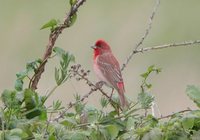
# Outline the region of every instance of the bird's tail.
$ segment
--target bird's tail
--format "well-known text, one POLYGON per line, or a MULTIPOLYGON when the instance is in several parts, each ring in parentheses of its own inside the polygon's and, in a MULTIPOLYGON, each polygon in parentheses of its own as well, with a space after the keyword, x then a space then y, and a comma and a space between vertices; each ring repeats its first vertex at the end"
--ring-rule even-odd
POLYGON ((117 84, 118 88, 118 91, 120 102, 121 105, 123 110, 129 109, 128 108, 128 106, 129 104, 124 94, 125 92, 124 86, 123 82, 121 82, 117 84))
POLYGON ((123 110, 129 109, 128 108, 128 102, 124 94, 119 93, 120 104, 121 104, 123 110))

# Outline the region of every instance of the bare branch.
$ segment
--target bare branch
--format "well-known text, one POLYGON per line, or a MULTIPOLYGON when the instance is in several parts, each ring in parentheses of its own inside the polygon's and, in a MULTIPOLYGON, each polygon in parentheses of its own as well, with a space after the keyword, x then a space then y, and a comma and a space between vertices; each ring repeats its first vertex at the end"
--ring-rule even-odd
MULTIPOLYGON (((110 97, 105 93, 101 87, 100 85, 100 87, 96 86, 98 83, 98 81, 96 84, 90 83, 93 85, 90 85, 94 88, 91 88, 91 89, 88 93, 83 96, 82 97, 80 100, 74 102, 70 102, 67 106, 67 109, 66 107, 64 111, 63 111, 54 119, 51 121, 59 121, 59 119, 63 118, 66 112, 78 103, 81 102, 82 102, 86 99, 93 93, 95 93, 93 92, 99 90, 105 97, 109 99, 110 97)), ((113 100, 109 100, 111 105, 114 107, 114 103, 113 105, 114 101, 113 100)), ((87 78, 86 81, 89 81, 90 82, 87 78)), ((118 109, 122 110, 121 108, 118 109)))
POLYGON ((187 108, 187 109, 179 111, 179 112, 174 113, 164 116, 163 116, 157 119, 159 120, 169 118, 175 115, 176 114, 184 114, 182 113, 193 111, 189 108, 187 108))
POLYGON ((125 62, 122 66, 121 71, 125 70, 124 69, 132 58, 135 53, 134 52, 142 45, 144 41, 147 37, 148 36, 152 26, 153 20, 155 16, 157 10, 160 4, 160 0, 157 0, 153 10, 150 16, 148 25, 146 29, 144 34, 138 43, 137 43, 132 51, 128 57, 125 62))
POLYGON ((64 29, 70 26, 71 19, 73 15, 77 12, 78 8, 87 0, 77 0, 76 4, 73 5, 65 18, 63 24, 59 25, 55 30, 50 33, 49 37, 49 41, 47 45, 46 50, 45 52, 42 60, 43 60, 39 67, 31 79, 30 84, 29 84, 31 89, 36 90, 37 88, 38 83, 43 72, 44 72, 46 63, 47 63, 48 59, 51 55, 54 45, 57 39, 64 29))
POLYGON ((133 53, 133 54, 146 52, 149 51, 162 49, 166 48, 179 47, 191 47, 193 45, 200 44, 200 40, 196 40, 194 41, 187 41, 178 43, 174 43, 161 45, 150 47, 143 48, 135 50, 133 53))
POLYGON ((92 94, 95 90, 91 89, 90 92, 89 92, 83 96, 80 100, 74 102, 70 102, 67 106, 67 108, 65 108, 65 110, 60 113, 57 117, 52 120, 52 122, 57 121, 59 121, 59 119, 63 118, 66 112, 78 103, 81 102, 82 102, 92 94))

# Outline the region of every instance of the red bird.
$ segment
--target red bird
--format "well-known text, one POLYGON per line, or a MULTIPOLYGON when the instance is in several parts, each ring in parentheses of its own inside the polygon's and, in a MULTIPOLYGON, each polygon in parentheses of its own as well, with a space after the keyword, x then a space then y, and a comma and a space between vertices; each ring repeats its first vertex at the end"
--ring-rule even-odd
POLYGON ((105 84, 113 89, 116 89, 118 93, 120 101, 120 103, 123 109, 128 107, 128 103, 125 97, 124 92, 125 92, 123 79, 121 73, 119 64, 117 60, 112 53, 110 46, 103 40, 97 40, 95 44, 96 45, 91 47, 94 49, 94 59, 93 57, 94 62, 93 67, 96 74, 99 79, 100 80, 104 82, 105 84))

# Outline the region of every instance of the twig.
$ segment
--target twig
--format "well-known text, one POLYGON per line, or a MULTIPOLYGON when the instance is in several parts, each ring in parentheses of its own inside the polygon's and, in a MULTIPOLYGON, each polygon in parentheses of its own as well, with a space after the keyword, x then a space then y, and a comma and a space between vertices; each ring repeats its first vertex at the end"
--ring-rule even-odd
POLYGON ((46 63, 47 63, 48 59, 51 55, 54 45, 57 39, 64 29, 70 26, 70 21, 72 17, 77 11, 78 9, 86 0, 77 0, 76 4, 73 5, 67 15, 64 20, 64 23, 55 28, 55 30, 50 33, 49 37, 49 41, 47 45, 46 50, 45 52, 42 60, 43 60, 39 67, 33 76, 33 79, 31 81, 30 88, 34 90, 38 89, 37 88, 37 86, 43 72, 44 72, 46 63))
POLYGON ((52 120, 52 122, 57 121, 62 118, 64 117, 65 113, 75 105, 80 102, 82 102, 91 95, 94 91, 95 90, 91 89, 90 92, 89 92, 85 95, 79 100, 74 102, 70 102, 67 106, 67 108, 65 108, 65 110, 60 113, 57 117, 52 120))
POLYGON ((187 47, 185 46, 190 47, 192 45, 200 44, 200 40, 196 40, 194 41, 186 41, 178 43, 174 43, 161 45, 150 47, 143 48, 135 50, 133 53, 133 54, 146 52, 147 51, 157 50, 166 48, 179 47, 187 47))
POLYGON ((80 66, 82 65, 79 64, 71 66, 71 69, 68 71, 70 71, 72 76, 76 77, 77 78, 75 79, 79 81, 80 80, 84 80, 89 87, 92 87, 90 88, 94 91, 99 90, 102 94, 108 98, 110 97, 101 89, 101 88, 103 84, 99 84, 102 82, 99 82, 95 83, 95 84, 90 81, 87 77, 87 75, 88 75, 90 71, 88 70, 86 73, 84 69, 79 69, 82 67, 80 66), (77 77, 75 76, 79 76, 77 77))
MULTIPOLYGON (((90 86, 91 87, 93 91, 99 90, 101 93, 102 94, 105 96, 113 107, 113 108, 117 109, 115 107, 115 102, 110 98, 111 97, 107 95, 106 92, 104 92, 102 88, 103 84, 102 81, 100 81, 94 84, 86 77, 88 73, 84 72, 83 68, 82 71, 81 69, 82 73, 79 72, 79 70, 75 70, 74 73, 76 75, 80 77, 80 79, 81 79, 85 80, 89 87, 90 86)), ((122 109, 119 105, 119 108, 122 112, 122 109)))
MULTIPOLYGON (((95 83, 95 84, 90 81, 86 76, 87 76, 88 72, 85 72, 82 68, 79 72, 79 70, 81 66, 81 65, 77 64, 79 65, 76 65, 72 66, 70 72, 72 72, 73 77, 74 76, 78 76, 77 80, 81 80, 81 79, 87 82, 85 83, 91 88, 89 92, 83 96, 80 100, 73 102, 72 102, 68 104, 66 109, 59 114, 60 115, 56 117, 53 121, 57 121, 62 118, 63 118, 66 112, 75 105, 79 102, 82 102, 87 98, 95 91, 99 90, 101 93, 102 94, 108 99, 110 103, 113 107, 114 108, 116 109, 114 104, 116 103, 111 99, 110 100, 110 96, 107 95, 106 92, 103 91, 102 86, 103 85, 99 84, 100 82, 95 83)), ((119 107, 120 110, 123 110, 121 109, 123 108, 119 107)))
POLYGON ((144 41, 147 37, 151 29, 153 21, 154 18, 157 10, 160 4, 160 0, 157 0, 153 10, 150 16, 147 28, 146 29, 144 34, 138 43, 137 43, 132 51, 128 57, 125 62, 122 66, 121 70, 122 72, 132 58, 135 53, 134 52, 142 45, 144 41))
POLYGON ((187 108, 187 109, 179 111, 179 112, 174 113, 164 116, 163 116, 157 119, 159 120, 169 118, 175 115, 175 114, 179 114, 191 111, 193 111, 189 108, 187 108))
POLYGON ((126 114, 120 114, 119 116, 111 118, 112 119, 104 120, 103 122, 89 123, 83 123, 76 126, 77 127, 90 126, 88 125, 95 124, 93 125, 105 124, 105 123, 113 121, 119 119, 126 118, 134 112, 137 112, 135 111, 142 109, 140 108, 133 109, 138 103, 138 102, 134 104, 132 104, 134 105, 130 107, 130 111, 126 114), (134 110, 131 110, 132 109, 134 110))

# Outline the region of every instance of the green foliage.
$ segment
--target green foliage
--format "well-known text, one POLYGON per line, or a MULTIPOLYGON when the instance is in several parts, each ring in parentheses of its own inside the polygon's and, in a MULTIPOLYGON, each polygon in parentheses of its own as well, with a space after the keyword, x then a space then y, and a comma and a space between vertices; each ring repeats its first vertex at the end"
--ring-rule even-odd
POLYGON ((74 25, 75 21, 76 23, 77 18, 77 14, 76 13, 74 14, 70 17, 70 21, 68 25, 70 26, 74 25))
POLYGON ((76 5, 77 0, 69 0, 70 5, 73 6, 75 3, 76 5))
POLYGON ((36 59, 36 60, 29 62, 26 64, 26 69, 16 74, 17 80, 16 78, 15 85, 15 90, 20 91, 24 90, 23 89, 24 82, 25 78, 26 78, 30 80, 29 76, 31 73, 35 73, 39 66, 42 62, 42 60, 40 59, 36 59))
MULTIPOLYGON (((72 27, 70 26, 74 25, 74 23, 75 23, 77 18, 77 14, 75 12, 74 14, 70 16, 70 19, 68 23, 68 27, 72 27)), ((75 4, 76 4, 77 0, 69 0, 69 3, 71 7, 72 9, 75 4)))
POLYGON ((1 98, 4 103, 4 104, 6 107, 11 109, 14 108, 14 109, 17 108, 22 104, 23 96, 22 94, 17 92, 17 91, 4 90, 1 96, 1 98))
POLYGON ((30 89, 25 89, 24 92, 24 101, 26 110, 25 111, 26 117, 29 119, 33 118, 37 116, 41 118, 39 119, 45 120, 47 116, 45 106, 43 105, 44 103, 44 97, 40 97, 39 98, 38 93, 35 92, 30 89))
MULTIPOLYGON (((46 96, 42 96, 42 94, 35 91, 30 88, 33 79, 40 67, 46 60, 37 59, 26 64, 26 69, 16 74, 17 78, 15 82, 14 90, 4 90, 0 97, 3 104, 0 113, 0 139, 5 140, 133 140, 198 140, 200 136, 200 110, 189 110, 182 111, 166 116, 158 118, 152 115, 147 111, 151 107, 154 100, 154 96, 150 92, 152 85, 149 81, 151 73, 160 73, 161 69, 157 68, 153 65, 149 67, 145 73, 141 74, 142 79, 141 90, 136 101, 130 101, 129 109, 121 112, 117 104, 119 100, 116 95, 112 95, 112 99, 115 104, 110 106, 110 99, 103 97, 99 101, 102 108, 99 109, 82 101, 82 97, 78 94, 74 96, 75 102, 69 104, 69 108, 64 108, 61 101, 57 100, 52 102, 52 105, 46 107, 45 102, 56 89, 57 87, 66 82, 69 77, 73 77, 69 70, 70 63, 75 61, 75 57, 71 54, 56 46, 53 50, 54 54, 52 55, 59 58, 59 68, 55 68, 55 73, 54 73, 56 85, 46 96), (58 116, 55 120, 53 116, 58 116)), ((200 90, 197 86, 189 85, 186 91, 190 99, 195 102, 198 107, 200 107, 200 90)), ((49 28, 53 32, 59 25, 59 20, 52 19, 41 27, 41 29, 49 28)), ((68 23, 63 23, 69 27, 75 23, 78 14, 74 13, 70 17, 68 23)), ((72 9, 78 1, 76 0, 68 0, 72 9)))
POLYGON ((59 20, 51 19, 51 20, 44 24, 40 29, 42 30, 43 29, 50 28, 51 31, 53 31, 58 25, 60 21, 59 20))
POLYGON ((60 61, 60 66, 59 70, 58 68, 55 68, 55 79, 58 86, 65 82, 69 77, 68 71, 68 67, 70 63, 71 62, 75 62, 75 57, 71 54, 70 54, 67 52, 66 52, 62 49, 58 47, 55 47, 53 50, 58 57, 59 55, 60 61))
MULTIPOLYGON (((152 72, 160 73, 160 70, 155 68, 155 66, 150 66, 146 72, 142 74, 142 78, 141 91, 138 95, 136 103, 130 102, 130 106, 128 110, 121 112, 116 110, 116 108, 109 105, 110 100, 104 97, 100 98, 101 109, 99 109, 82 102, 80 94, 75 95, 75 103, 72 110, 65 112, 60 121, 56 121, 51 118, 52 114, 58 114, 66 109, 62 105, 61 100, 53 101, 52 106, 48 107, 45 106, 45 102, 54 91, 55 87, 47 96, 42 96, 38 93, 28 88, 24 88, 12 90, 4 90, 1 97, 5 107, 1 109, 0 116, 0 135, 1 139, 6 139, 10 140, 17 139, 40 139, 55 140, 59 139, 66 140, 80 140, 84 139, 93 140, 127 140, 131 139, 138 140, 158 140, 181 139, 185 140, 189 139, 194 140, 199 138, 200 134, 200 111, 198 110, 189 111, 186 113, 182 112, 176 113, 167 117, 167 121, 162 118, 156 118, 146 111, 151 107, 154 98, 153 95, 149 93, 150 84, 147 80, 152 72), (144 108, 146 113, 140 113, 144 108)), ((60 68, 56 68, 55 75, 56 87, 62 84, 68 79, 71 73, 68 69, 70 62, 74 62, 74 56, 60 48, 56 47, 53 55, 59 57, 60 63, 60 68)), ((43 62, 37 60, 29 63, 24 71, 17 74, 18 80, 24 80, 30 73, 34 73, 37 69, 38 65, 43 62)), ((192 86, 188 86, 187 90, 187 94, 199 107, 199 88, 192 86)), ((118 99, 114 94, 112 98, 113 102, 118 102, 118 99)))
POLYGON ((156 74, 159 74, 161 72, 161 68, 156 68, 155 65, 152 65, 148 67, 147 72, 146 72, 142 74, 141 75, 142 79, 143 78, 141 87, 144 92, 145 88, 148 89, 150 89, 152 86, 153 85, 147 82, 147 78, 149 77, 151 73, 156 72, 156 74))
POLYGON ((145 109, 149 109, 151 107, 153 100, 154 102, 154 97, 150 94, 148 93, 142 92, 138 94, 138 100, 141 105, 141 108, 145 109))
POLYGON ((103 108, 107 107, 107 106, 109 103, 108 99, 104 97, 101 97, 100 103, 102 107, 103 108))

